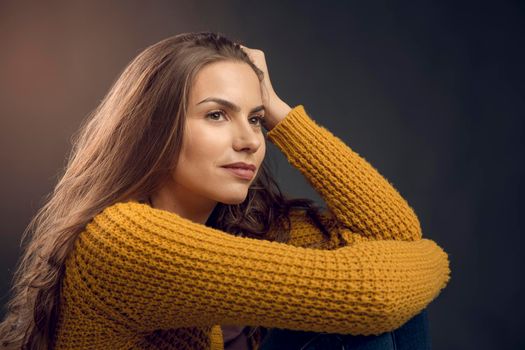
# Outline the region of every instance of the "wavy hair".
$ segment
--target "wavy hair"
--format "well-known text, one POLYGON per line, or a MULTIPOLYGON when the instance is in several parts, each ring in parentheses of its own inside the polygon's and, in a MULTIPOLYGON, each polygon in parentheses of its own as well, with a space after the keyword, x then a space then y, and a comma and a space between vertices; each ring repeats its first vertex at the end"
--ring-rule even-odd
MULTIPOLYGON (((241 61, 250 65, 262 82, 263 72, 257 68, 238 44, 218 33, 207 32, 177 34, 146 48, 125 67, 97 108, 82 122, 80 128, 71 138, 72 148, 54 189, 43 199, 43 204, 24 231, 22 237, 23 252, 14 275, 10 299, 6 306, 6 315, 0 326, 1 348, 51 349, 58 318, 61 285, 64 273, 64 263, 78 236, 92 218, 106 207, 118 202, 132 199, 142 201, 159 188, 176 166, 182 143, 189 92, 196 74, 204 65, 223 60, 241 61)), ((254 238, 283 242, 289 242, 290 210, 305 210, 307 216, 326 236, 339 225, 330 212, 326 215, 309 199, 287 199, 272 176, 265 158, 256 179, 250 187, 245 201, 236 205, 217 204, 206 224, 236 235, 241 234, 254 238)), ((251 328, 250 339, 260 339, 260 328, 251 328)))

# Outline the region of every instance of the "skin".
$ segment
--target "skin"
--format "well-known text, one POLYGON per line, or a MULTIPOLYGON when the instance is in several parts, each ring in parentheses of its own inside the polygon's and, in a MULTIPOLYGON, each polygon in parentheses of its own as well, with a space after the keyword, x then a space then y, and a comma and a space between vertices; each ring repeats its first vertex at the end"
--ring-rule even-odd
POLYGON ((270 130, 288 114, 291 108, 276 95, 270 83, 262 51, 243 48, 257 66, 266 73, 264 81, 260 82, 252 68, 247 63, 236 61, 223 61, 210 64, 202 68, 197 74, 190 92, 185 134, 178 165, 169 180, 155 193, 149 196, 153 207, 173 212, 192 221, 204 224, 218 202, 228 204, 238 204, 245 200, 249 187, 256 177, 265 156, 266 146, 262 127, 270 130), (221 166, 235 162, 242 162, 253 164, 257 167, 254 177, 250 180, 242 179, 233 175, 221 166), (211 97, 219 98, 232 102, 239 110, 214 102, 198 102, 211 97), (264 127, 258 117, 264 117, 266 121, 264 127), (258 107, 263 110, 251 112, 258 107), (263 94, 262 88, 269 93, 263 94))

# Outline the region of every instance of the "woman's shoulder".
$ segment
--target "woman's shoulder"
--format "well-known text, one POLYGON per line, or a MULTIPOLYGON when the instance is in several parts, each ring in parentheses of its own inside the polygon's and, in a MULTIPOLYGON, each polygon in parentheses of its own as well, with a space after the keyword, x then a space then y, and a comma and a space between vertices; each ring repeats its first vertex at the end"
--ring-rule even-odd
POLYGON ((169 222, 174 223, 188 221, 184 218, 175 213, 160 209, 151 207, 147 202, 132 199, 127 201, 120 201, 106 207, 99 213, 93 217, 93 221, 109 221, 119 224, 131 224, 135 225, 139 224, 143 225, 156 224, 159 222, 169 222))
POLYGON ((131 241, 135 244, 142 241, 149 241, 152 234, 157 235, 164 235, 166 232, 184 229, 186 220, 177 214, 154 208, 146 203, 135 200, 121 201, 107 206, 97 214, 89 221, 80 235, 81 240, 102 242, 106 245, 111 244, 125 245, 131 241))

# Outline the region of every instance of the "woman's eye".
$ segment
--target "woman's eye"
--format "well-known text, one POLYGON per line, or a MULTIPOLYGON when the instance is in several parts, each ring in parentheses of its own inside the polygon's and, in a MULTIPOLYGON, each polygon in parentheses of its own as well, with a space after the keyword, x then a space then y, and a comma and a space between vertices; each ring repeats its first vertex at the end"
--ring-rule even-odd
POLYGON ((264 116, 260 115, 254 115, 256 116, 252 116, 251 119, 255 119, 256 121, 256 125, 261 126, 263 125, 265 120, 264 116))
MULTIPOLYGON (((210 117, 214 116, 212 117, 219 115, 223 115, 223 112, 221 111, 213 111, 215 112, 211 112, 206 115, 206 117, 210 118, 210 117)), ((212 120, 218 120, 213 118, 212 118, 212 120)))
MULTIPOLYGON (((220 116, 223 116, 224 118, 224 112, 222 111, 214 111, 207 114, 206 113, 206 117, 216 121, 219 120, 220 116)), ((252 120, 255 120, 255 122, 253 122, 254 125, 261 126, 264 124, 265 118, 263 115, 255 115, 249 118, 252 120)))

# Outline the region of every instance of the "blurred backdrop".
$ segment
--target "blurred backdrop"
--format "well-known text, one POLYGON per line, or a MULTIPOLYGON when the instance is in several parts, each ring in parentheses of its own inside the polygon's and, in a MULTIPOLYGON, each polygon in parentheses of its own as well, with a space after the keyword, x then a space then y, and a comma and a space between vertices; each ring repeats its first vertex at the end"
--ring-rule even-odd
MULTIPOLYGON (((522 215, 524 211, 524 65, 525 2, 362 1, 241 1, 0 1, 0 120, 1 178, 0 305, 5 304, 23 230, 42 203, 43 196, 52 191, 71 147, 70 139, 88 113, 95 108, 126 64, 148 45, 181 32, 208 30, 217 31, 265 52, 273 87, 289 105, 303 104, 313 119, 333 132, 376 167, 400 191, 419 216, 425 237, 435 240, 450 256, 452 272, 450 284, 428 308, 434 349, 523 349, 524 284, 521 272, 524 265, 522 215)), ((292 196, 308 196, 325 205, 300 175, 271 144, 267 155, 275 161, 275 171, 283 190, 292 196)))

